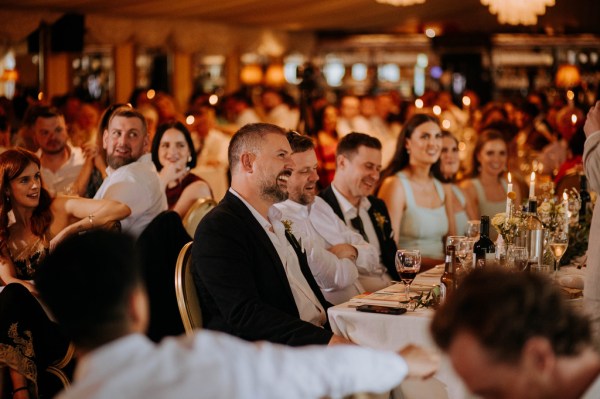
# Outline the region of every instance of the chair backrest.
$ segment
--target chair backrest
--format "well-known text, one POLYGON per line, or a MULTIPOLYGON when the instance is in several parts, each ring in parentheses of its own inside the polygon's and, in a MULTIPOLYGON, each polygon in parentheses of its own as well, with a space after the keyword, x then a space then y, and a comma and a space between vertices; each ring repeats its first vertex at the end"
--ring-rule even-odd
POLYGON ((197 199, 193 205, 191 206, 182 220, 185 228, 189 235, 193 238, 197 227, 202 218, 211 210, 218 204, 211 198, 207 197, 197 199))
POLYGON ((202 314, 199 300, 194 280, 192 274, 192 259, 191 255, 193 242, 188 242, 181 250, 176 264, 175 273, 175 287, 178 306, 186 334, 191 335, 194 329, 198 329, 202 328, 202 314))

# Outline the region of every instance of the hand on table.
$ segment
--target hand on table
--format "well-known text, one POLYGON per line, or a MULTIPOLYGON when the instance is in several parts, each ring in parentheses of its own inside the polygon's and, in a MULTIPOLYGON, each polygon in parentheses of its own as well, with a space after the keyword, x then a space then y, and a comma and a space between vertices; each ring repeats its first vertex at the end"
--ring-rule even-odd
POLYGON ((600 131, 600 100, 595 105, 591 107, 587 115, 586 120, 584 127, 584 131, 587 137, 595 132, 600 131))
POLYGON ((426 349, 410 344, 400 350, 398 354, 402 356, 408 365, 408 373, 407 377, 418 378, 424 379, 433 376, 438 369, 440 364, 440 356, 426 349))
POLYGON ((330 340, 328 344, 329 346, 341 344, 344 345, 344 344, 349 345, 355 345, 353 342, 341 336, 337 335, 334 334, 330 340))

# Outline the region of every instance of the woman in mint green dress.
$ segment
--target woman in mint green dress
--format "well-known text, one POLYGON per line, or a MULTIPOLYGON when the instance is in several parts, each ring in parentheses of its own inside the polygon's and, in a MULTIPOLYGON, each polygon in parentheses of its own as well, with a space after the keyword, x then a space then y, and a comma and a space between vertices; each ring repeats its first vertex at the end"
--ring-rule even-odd
POLYGON ((423 269, 443 262, 444 254, 444 236, 455 233, 455 226, 451 201, 446 200, 452 196, 450 186, 435 179, 432 173, 432 166, 439 162, 442 146, 442 134, 437 117, 424 114, 415 114, 404 126, 398 138, 395 153, 390 164, 382 173, 382 182, 378 195, 387 204, 398 248, 421 250, 423 269))

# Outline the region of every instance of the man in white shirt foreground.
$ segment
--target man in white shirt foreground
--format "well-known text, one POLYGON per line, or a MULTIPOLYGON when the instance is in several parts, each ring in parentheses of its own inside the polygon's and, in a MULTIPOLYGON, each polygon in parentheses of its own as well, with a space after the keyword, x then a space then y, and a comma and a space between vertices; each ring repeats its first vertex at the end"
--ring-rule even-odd
POLYGON ((476 397, 499 399, 596 399, 600 397, 600 354, 594 350, 591 341, 589 321, 567 304, 558 288, 547 277, 537 274, 516 274, 501 270, 477 270, 465 277, 460 287, 436 312, 431 325, 434 341, 447 353, 456 371, 476 397))
POLYGON ((363 237, 346 226, 323 199, 316 196, 316 185, 319 179, 317 172, 318 163, 313 142, 309 137, 291 132, 287 135, 292 151, 292 159, 295 165, 292 174, 288 180, 289 199, 275 205, 282 213, 283 220, 289 220, 289 227, 294 235, 298 237, 307 255, 310 268, 326 299, 334 304, 339 304, 365 291, 359 281, 359 270, 362 275, 382 275, 386 270, 379 265, 379 257, 376 248, 365 241, 363 237))
POLYGON ((124 108, 115 112, 110 119, 107 130, 103 132, 103 147, 107 153, 108 175, 94 196, 95 199, 111 199, 126 204, 131 210, 131 215, 125 219, 121 221, 122 230, 136 237, 140 235, 146 226, 161 212, 167 209, 166 195, 161 186, 156 169, 151 158, 151 154, 143 154, 148 145, 148 137, 145 117, 134 109, 124 108))
POLYGON ((248 343, 225 334, 201 330, 190 336, 166 339, 158 346, 142 335, 148 320, 148 303, 131 237, 103 231, 96 231, 67 239, 50 254, 36 275, 36 284, 43 299, 76 346, 80 356, 72 386, 57 397, 62 399, 79 398, 93 399, 224 398, 319 398, 325 396, 339 397, 358 391, 382 392, 399 384, 405 376, 424 377, 432 375, 437 367, 437 359, 416 347, 411 347, 397 354, 349 346, 292 348, 266 343, 248 343))

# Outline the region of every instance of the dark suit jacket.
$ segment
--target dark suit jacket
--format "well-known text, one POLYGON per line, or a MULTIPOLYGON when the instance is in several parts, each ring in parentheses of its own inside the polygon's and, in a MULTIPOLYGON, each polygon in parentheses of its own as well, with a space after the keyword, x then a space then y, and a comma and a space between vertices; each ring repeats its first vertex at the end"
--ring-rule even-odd
MULTIPOLYGON (((393 231, 390 220, 389 213, 385 204, 382 200, 372 196, 366 197, 370 201, 371 206, 368 212, 372 223, 376 232, 381 251, 381 259, 389 274, 393 280, 400 281, 395 265, 395 255, 397 248, 393 235, 393 231), (377 220, 376 213, 384 217, 384 222, 381 226, 379 221, 377 220)), ((335 195, 330 184, 330 186, 320 192, 319 196, 323 198, 332 208, 341 220, 345 221, 343 213, 335 195)))
MULTIPOLYGON (((330 331, 301 320, 280 258, 267 233, 240 199, 228 192, 220 203, 202 219, 196 231, 192 252, 194 277, 199 294, 206 328, 222 331, 250 341, 263 340, 296 346, 311 344, 327 344, 332 336, 330 331)), ((330 305, 324 298, 311 273, 305 255, 300 253, 299 246, 292 244, 299 257, 301 269, 313 291, 326 310, 330 305)))

